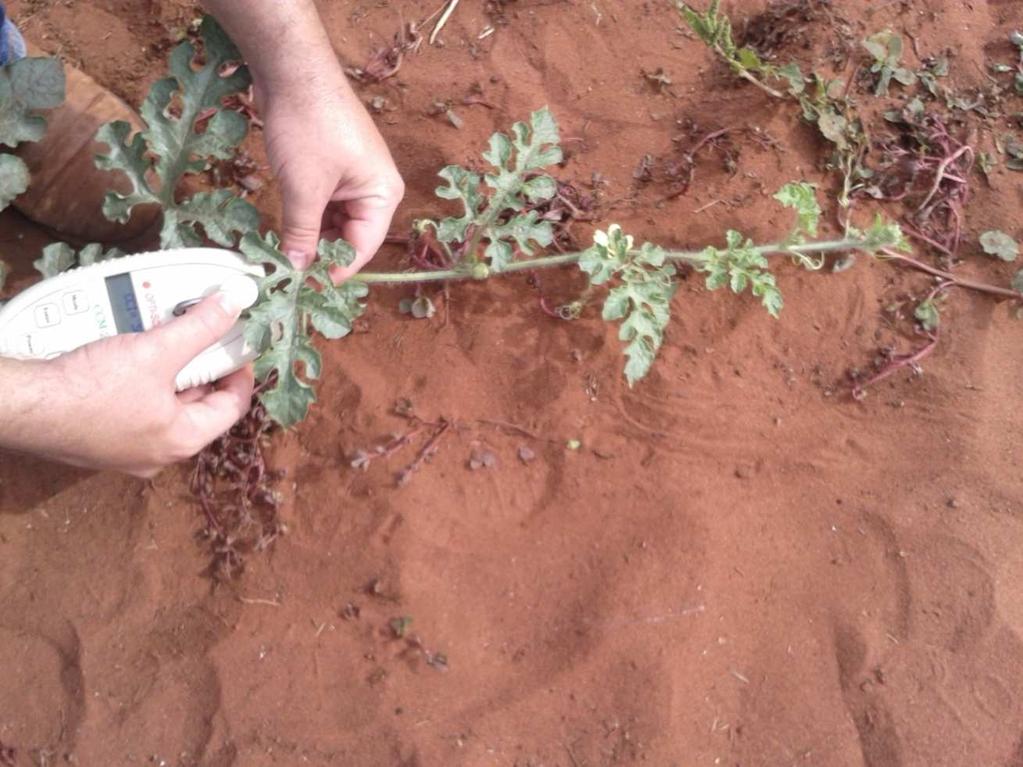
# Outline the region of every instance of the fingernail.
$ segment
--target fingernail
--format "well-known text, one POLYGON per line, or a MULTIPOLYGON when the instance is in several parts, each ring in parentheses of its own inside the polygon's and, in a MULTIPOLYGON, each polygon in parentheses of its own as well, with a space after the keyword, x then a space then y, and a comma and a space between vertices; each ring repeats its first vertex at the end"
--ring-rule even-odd
POLYGON ((299 269, 304 269, 309 263, 311 259, 310 259, 309 255, 301 251, 289 250, 285 254, 294 266, 299 269))
POLYGON ((236 316, 253 305, 258 299, 259 290, 255 281, 247 276, 239 275, 230 279, 221 285, 218 292, 218 301, 226 313, 236 316))
POLYGON ((225 313, 231 316, 239 316, 243 308, 241 303, 233 292, 222 288, 216 294, 216 298, 220 306, 225 313))

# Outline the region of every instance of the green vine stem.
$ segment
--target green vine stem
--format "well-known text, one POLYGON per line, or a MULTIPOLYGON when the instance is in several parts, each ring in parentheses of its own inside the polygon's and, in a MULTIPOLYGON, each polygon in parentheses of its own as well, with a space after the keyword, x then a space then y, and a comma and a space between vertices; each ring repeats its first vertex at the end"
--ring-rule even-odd
MULTIPOLYGON (((484 280, 492 276, 557 267, 578 263, 582 259, 584 251, 512 262, 499 271, 479 263, 448 270, 388 273, 362 272, 352 277, 351 281, 369 284, 401 284, 469 280, 484 280)), ((866 238, 846 238, 837 240, 800 244, 774 243, 753 248, 758 255, 807 256, 839 252, 864 251, 872 253, 876 251, 876 245, 866 238)), ((666 260, 697 266, 706 263, 710 260, 704 251, 666 251, 666 260)), ((638 250, 631 255, 639 254, 638 250)))

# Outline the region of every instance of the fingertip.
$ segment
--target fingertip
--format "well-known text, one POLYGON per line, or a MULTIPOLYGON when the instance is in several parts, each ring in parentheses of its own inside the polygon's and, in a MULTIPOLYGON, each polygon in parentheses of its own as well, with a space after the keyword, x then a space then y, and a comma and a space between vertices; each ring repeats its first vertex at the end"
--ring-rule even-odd
POLYGON ((254 384, 254 378, 251 366, 246 366, 215 383, 215 389, 204 397, 184 407, 184 414, 190 426, 190 430, 201 442, 205 446, 224 434, 248 412, 251 406, 254 384))
POLYGON ((254 373, 251 365, 247 365, 241 369, 220 380, 216 385, 216 391, 222 393, 228 393, 237 398, 241 416, 248 411, 255 387, 254 373))
POLYGON ((354 261, 348 266, 333 266, 328 270, 331 278, 335 285, 340 285, 361 271, 372 258, 373 256, 357 255, 354 261))
POLYGON ((201 400, 210 394, 214 390, 212 385, 207 384, 202 386, 194 387, 181 392, 177 394, 178 401, 183 405, 187 405, 201 400))
POLYGON ((293 244, 285 244, 282 249, 285 255, 295 268, 301 270, 307 269, 314 259, 315 255, 315 249, 311 250, 307 247, 303 247, 293 244))

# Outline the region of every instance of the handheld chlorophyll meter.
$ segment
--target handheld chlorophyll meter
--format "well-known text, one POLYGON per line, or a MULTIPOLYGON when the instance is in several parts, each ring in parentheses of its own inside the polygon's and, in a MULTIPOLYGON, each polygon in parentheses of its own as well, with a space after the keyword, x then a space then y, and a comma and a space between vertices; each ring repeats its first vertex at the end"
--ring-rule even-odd
MULTIPOLYGON (((86 267, 76 268, 45 280, 20 293, 0 308, 0 356, 24 360, 49 360, 92 342, 115 335, 145 332, 187 312, 190 307, 218 291, 230 292, 237 304, 248 309, 258 299, 258 280, 264 276, 264 270, 231 251, 209 248, 185 248, 148 253, 108 260, 86 267)), ((239 369, 258 356, 245 340, 241 320, 221 340, 199 354, 175 378, 178 392, 215 381, 239 369)))

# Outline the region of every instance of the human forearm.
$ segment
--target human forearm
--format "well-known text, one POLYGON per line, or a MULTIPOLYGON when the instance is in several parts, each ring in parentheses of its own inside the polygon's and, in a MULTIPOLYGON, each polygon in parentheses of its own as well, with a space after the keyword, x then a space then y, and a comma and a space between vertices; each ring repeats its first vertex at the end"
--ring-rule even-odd
POLYGON ((346 78, 312 0, 205 0, 205 5, 235 41, 252 70, 257 104, 264 122, 263 134, 271 167, 283 196, 283 213, 280 230, 284 250, 296 265, 305 266, 315 256, 319 239, 343 237, 355 247, 357 257, 350 267, 333 275, 339 282, 360 269, 376 252, 385 239, 392 217, 404 193, 403 183, 382 136, 346 78))
POLYGON ((252 371, 245 368, 213 386, 195 389, 178 396, 173 384, 180 369, 233 327, 241 310, 229 297, 217 296, 194 306, 187 314, 146 333, 121 335, 97 341, 50 361, 23 362, 0 358, 0 448, 30 453, 48 459, 94 469, 113 469, 141 476, 152 476, 162 467, 194 454, 229 428, 249 407, 252 388, 252 371))
POLYGON ((17 361, 0 357, 0 447, 21 451, 30 449, 50 436, 49 413, 46 407, 46 392, 50 387, 48 366, 44 363, 17 361))
POLYGON ((267 93, 286 91, 297 97, 304 93, 315 93, 320 85, 340 86, 350 93, 343 73, 314 3, 310 0, 205 0, 204 5, 218 20, 238 46, 252 71, 257 88, 267 93))

